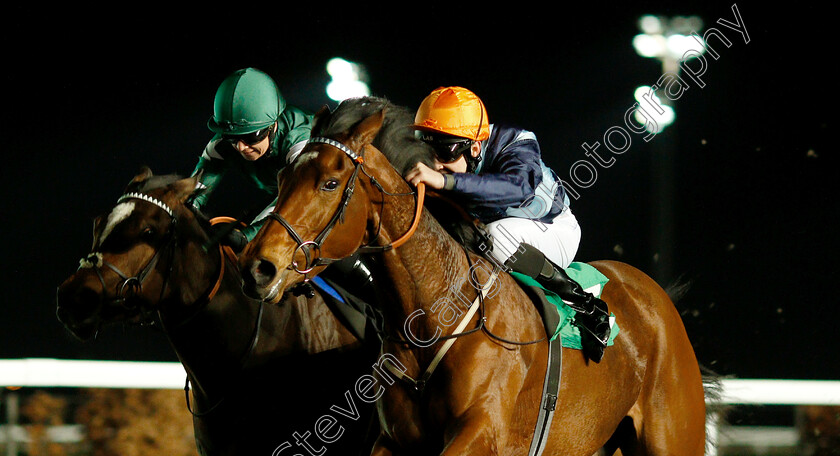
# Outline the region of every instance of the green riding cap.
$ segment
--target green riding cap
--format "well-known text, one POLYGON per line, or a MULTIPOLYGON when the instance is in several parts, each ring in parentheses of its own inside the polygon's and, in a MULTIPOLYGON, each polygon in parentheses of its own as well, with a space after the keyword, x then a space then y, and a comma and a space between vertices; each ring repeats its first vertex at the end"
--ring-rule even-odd
POLYGON ((214 115, 208 122, 209 129, 215 133, 238 135, 250 133, 267 127, 275 123, 286 106, 286 102, 272 78, 262 71, 252 68, 247 68, 236 71, 226 78, 219 87, 216 93, 214 101, 214 115))

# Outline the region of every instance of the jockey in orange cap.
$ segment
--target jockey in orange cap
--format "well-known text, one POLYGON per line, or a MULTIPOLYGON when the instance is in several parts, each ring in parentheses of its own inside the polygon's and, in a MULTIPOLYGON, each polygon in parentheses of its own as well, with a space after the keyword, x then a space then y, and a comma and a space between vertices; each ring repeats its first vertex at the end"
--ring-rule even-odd
POLYGON ((580 241, 580 228, 569 206, 569 200, 560 181, 542 161, 538 142, 533 132, 512 127, 490 124, 484 104, 473 92, 461 87, 443 87, 435 90, 423 100, 416 114, 414 127, 422 139, 435 150, 436 157, 434 169, 420 162, 406 174, 406 180, 415 185, 422 182, 432 189, 440 190, 463 205, 486 226, 494 244, 489 253, 492 259, 504 268, 528 275, 569 303, 576 311, 583 342, 591 359, 599 362, 610 335, 609 312, 606 303, 585 291, 562 270, 572 262, 580 241))

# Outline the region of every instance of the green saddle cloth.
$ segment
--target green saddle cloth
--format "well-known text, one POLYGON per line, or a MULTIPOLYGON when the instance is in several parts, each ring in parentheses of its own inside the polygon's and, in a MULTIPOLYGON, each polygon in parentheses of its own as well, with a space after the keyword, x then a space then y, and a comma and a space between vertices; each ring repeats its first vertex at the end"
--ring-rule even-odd
MULTIPOLYGON (((560 318, 558 326, 551 340, 555 340, 559 335, 563 347, 575 349, 581 349, 580 332, 576 325, 571 324, 577 311, 570 308, 558 295, 542 286, 534 279, 521 273, 511 272, 511 276, 522 284, 527 286, 540 288, 548 301, 556 306, 560 318)), ((609 279, 594 267, 585 263, 574 262, 564 269, 570 278, 580 284, 585 291, 599 297, 609 279)), ((607 346, 611 346, 619 332, 619 327, 614 321, 615 315, 611 313, 611 331, 607 346)))

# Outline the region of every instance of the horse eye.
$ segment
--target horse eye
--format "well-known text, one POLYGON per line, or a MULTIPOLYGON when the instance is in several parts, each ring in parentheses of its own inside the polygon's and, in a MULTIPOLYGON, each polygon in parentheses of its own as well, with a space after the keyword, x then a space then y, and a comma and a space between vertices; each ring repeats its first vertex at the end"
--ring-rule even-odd
POLYGON ((152 227, 146 227, 140 234, 141 238, 147 241, 150 241, 154 239, 156 232, 156 230, 152 227))
POLYGON ((322 189, 323 190, 327 191, 331 191, 335 190, 338 186, 338 181, 335 179, 329 179, 323 184, 322 189))

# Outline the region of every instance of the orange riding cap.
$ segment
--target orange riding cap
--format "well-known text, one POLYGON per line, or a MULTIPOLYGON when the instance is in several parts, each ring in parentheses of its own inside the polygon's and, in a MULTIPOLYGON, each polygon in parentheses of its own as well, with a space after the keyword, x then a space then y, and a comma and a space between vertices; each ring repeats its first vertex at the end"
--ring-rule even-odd
POLYGON ((437 132, 480 141, 486 140, 490 133, 488 117, 483 102, 470 90, 460 87, 442 87, 435 90, 425 98, 418 109, 415 118, 414 128, 423 131, 437 132))

